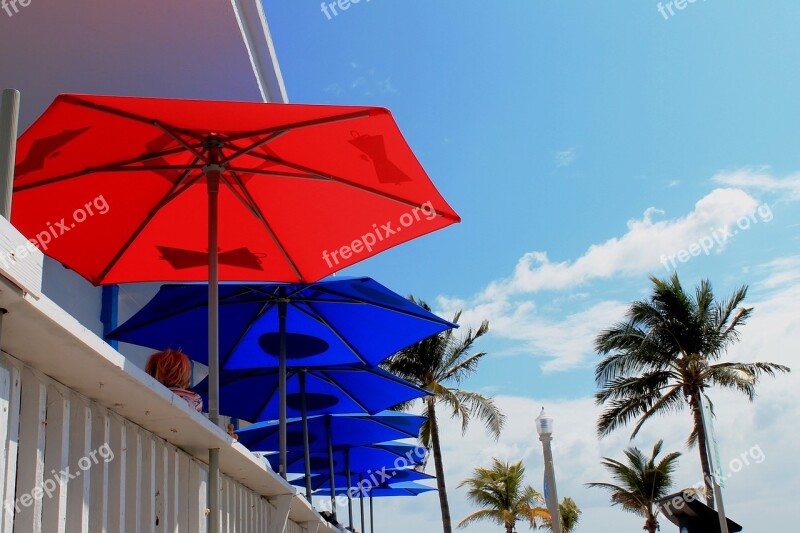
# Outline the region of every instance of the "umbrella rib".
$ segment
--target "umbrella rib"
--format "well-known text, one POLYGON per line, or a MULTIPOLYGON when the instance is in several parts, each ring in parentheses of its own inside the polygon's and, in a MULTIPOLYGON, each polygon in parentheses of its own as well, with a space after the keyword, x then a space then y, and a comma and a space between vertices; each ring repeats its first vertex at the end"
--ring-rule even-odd
MULTIPOLYGON (((422 313, 409 310, 399 309, 388 304, 384 304, 376 301, 349 295, 335 291, 326 286, 316 285, 315 289, 321 292, 343 298, 350 301, 339 302, 329 301, 322 302, 317 300, 313 303, 333 303, 345 305, 350 304, 364 304, 373 306, 382 309, 395 312, 400 314, 441 324, 450 324, 449 322, 432 313, 430 313, 434 318, 425 315, 428 313, 422 313)), ((425 309, 419 308, 423 311, 425 309)))
MULTIPOLYGON (((109 166, 103 167, 91 167, 75 172, 38 181, 34 183, 19 186, 14 188, 15 193, 30 189, 76 178, 89 174, 103 171, 108 168, 115 170, 117 167, 109 166)), ((114 165, 121 165, 123 170, 129 170, 123 166, 139 162, 144 162, 176 154, 185 150, 182 148, 176 148, 166 151, 147 154, 143 156, 115 163, 114 165)), ((150 170, 152 167, 141 167, 135 170, 150 170)), ((170 169, 178 169, 182 170, 186 167, 176 167, 170 169)))
POLYGON ((148 166, 133 167, 129 166, 119 166, 113 165, 98 167, 87 168, 84 172, 84 174, 92 174, 102 172, 132 172, 151 171, 155 172, 166 171, 187 171, 202 170, 203 166, 201 165, 191 164, 193 165, 170 165, 148 166))
POLYGON ((243 138, 264 135, 277 131, 285 130, 289 131, 326 124, 346 121, 363 118, 367 118, 374 114, 379 109, 374 108, 371 110, 362 110, 331 117, 313 119, 275 126, 268 128, 243 133, 239 135, 227 137, 226 140, 231 141, 239 140, 243 138))
POLYGON ((364 404, 355 397, 348 391, 336 382, 334 378, 329 375, 327 369, 321 369, 317 372, 314 372, 314 374, 324 381, 337 388, 347 397, 355 403, 361 409, 368 414, 372 414, 371 410, 364 404))
MULTIPOLYGON (((264 395, 264 400, 261 404, 258 410, 259 416, 265 411, 270 402, 271 398, 275 396, 278 389, 280 385, 276 380, 276 384, 270 389, 269 393, 264 395)), ((292 374, 292 370, 287 368, 287 384, 292 374)))
MULTIPOLYGON (((253 198, 236 172, 230 172, 231 176, 235 180, 246 200, 251 210, 264 227, 276 245, 286 261, 294 272, 300 282, 303 278, 303 276, 294 260, 290 256, 282 243, 266 219, 264 215, 258 207, 253 198)), ((226 185, 232 188, 232 186, 225 181, 226 185)))
POLYGON ((210 162, 208 154, 198 150, 179 137, 173 130, 180 131, 198 140, 202 141, 202 138, 185 131, 173 127, 169 125, 163 124, 159 121, 153 119, 152 124, 172 138, 175 141, 182 145, 188 151, 192 153, 197 157, 208 163, 210 162))
POLYGON ((225 354, 225 359, 219 362, 221 363, 220 368, 224 368, 230 357, 236 350, 237 348, 253 327, 254 323, 276 304, 273 302, 263 302, 261 309, 249 323, 237 340, 233 344, 227 354, 225 354))
MULTIPOLYGON (((69 94, 62 97, 62 101, 104 113, 126 118, 133 121, 153 126, 168 134, 175 140, 184 146, 190 151, 194 153, 194 149, 178 138, 168 128, 202 140, 194 135, 192 131, 163 123, 151 118, 118 109, 102 104, 85 100, 74 94, 69 94)), ((207 158, 200 156, 205 160, 207 158)))
POLYGON ((139 122, 152 126, 156 122, 154 119, 119 109, 114 108, 103 104, 88 101, 81 98, 80 96, 72 94, 65 95, 62 95, 62 101, 108 114, 114 115, 132 120, 132 121, 139 122))
POLYGON ((227 142, 233 150, 234 148, 234 153, 222 159, 219 164, 224 165, 244 155, 245 155, 267 143, 272 141, 284 135, 289 131, 285 129, 269 134, 264 138, 254 142, 250 146, 243 148, 236 147, 232 142, 227 142))
MULTIPOLYGON (((257 218, 259 217, 259 214, 249 203, 242 193, 232 184, 229 181, 227 177, 227 173, 223 173, 221 176, 222 178, 222 182, 234 195, 244 206, 251 214, 257 218)), ((233 174, 233 172, 229 170, 230 173, 233 174)))
POLYGON ((317 318, 323 324, 329 328, 329 329, 362 363, 369 365, 369 363, 354 346, 344 338, 344 336, 317 311, 310 303, 306 303, 307 307, 313 312, 313 314, 299 306, 292 304, 296 309, 301 312, 312 318, 317 318))
POLYGON ((391 381, 396 384, 400 385, 418 392, 422 392, 426 395, 432 394, 431 393, 396 375, 377 367, 377 372, 375 368, 371 368, 367 370, 354 366, 347 367, 343 366, 341 367, 323 368, 317 369, 320 371, 331 372, 358 373, 366 371, 387 380, 391 381))
MULTIPOLYGON (((182 190, 179 190, 185 180, 189 177, 190 171, 186 171, 182 177, 175 183, 173 187, 159 202, 150 212, 147 216, 115 254, 104 269, 98 275, 97 279, 100 283, 110 271, 116 265, 127 249, 137 238, 158 212, 162 208, 176 197, 181 192, 186 190, 191 183, 187 184, 182 190)), ((190 181, 196 181, 200 178, 198 177, 190 181)))
MULTIPOLYGON (((318 181, 332 181, 324 176, 317 175, 297 174, 287 172, 281 172, 256 169, 242 168, 236 168, 228 167, 227 171, 262 176, 269 176, 283 178, 302 179, 318 181)), ((254 157, 258 157, 257 153, 254 157)))
MULTIPOLYGON (((267 155, 255 154, 253 155, 271 162, 286 166, 293 169, 313 174, 334 182, 384 198, 412 207, 420 207, 419 203, 380 190, 375 188, 353 182, 337 176, 287 161, 273 155, 267 155)), ((435 209, 435 214, 453 220, 457 219, 451 215, 435 209)))
POLYGON ((383 419, 373 415, 368 417, 359 415, 360 418, 368 419, 375 423, 379 424, 393 430, 406 435, 411 438, 418 436, 410 433, 406 430, 392 425, 387 422, 384 422, 383 419))
MULTIPOLYGON (((209 302, 205 301, 202 301, 189 307, 183 307, 176 309, 171 308, 168 313, 158 315, 151 318, 138 324, 134 327, 122 329, 123 325, 113 331, 118 332, 129 332, 138 330, 150 326, 168 318, 170 318, 185 314, 200 308, 207 307, 209 302)), ((244 289, 240 292, 225 296, 220 296, 220 305, 226 304, 227 300, 240 296, 247 293, 248 289, 244 289)), ((180 286, 188 286, 186 285, 177 285, 180 286)))

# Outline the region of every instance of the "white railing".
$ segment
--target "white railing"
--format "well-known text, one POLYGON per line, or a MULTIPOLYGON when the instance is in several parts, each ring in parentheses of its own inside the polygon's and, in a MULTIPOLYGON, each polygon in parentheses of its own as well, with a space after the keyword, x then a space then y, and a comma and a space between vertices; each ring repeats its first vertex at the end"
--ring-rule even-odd
MULTIPOLYGON (((206 530, 207 466, 161 438, 5 354, 0 354, 0 500, 0 532, 152 532, 201 532, 206 530)), ((222 532, 265 532, 269 530, 270 516, 277 509, 266 499, 226 475, 221 480, 222 532)), ((288 533, 306 533, 307 529, 290 520, 284 529, 288 533)))
POLYGON ((0 217, 0 253, 12 259, 11 269, 0 263, 0 308, 6 309, 0 327, 0 533, 140 533, 201 533, 207 531, 208 448, 220 448, 221 531, 229 533, 333 533, 337 530, 325 522, 300 495, 260 460, 128 360, 42 294, 36 281, 41 274, 41 257, 38 251, 23 258, 8 253, 25 240, 4 218, 0 217))

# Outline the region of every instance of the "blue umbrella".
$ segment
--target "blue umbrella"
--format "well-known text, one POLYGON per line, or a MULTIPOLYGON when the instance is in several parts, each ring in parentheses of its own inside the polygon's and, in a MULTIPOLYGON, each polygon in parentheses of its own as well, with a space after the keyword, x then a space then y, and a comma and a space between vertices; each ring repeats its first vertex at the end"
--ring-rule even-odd
MULTIPOLYGON (((307 367, 359 363, 373 366, 405 347, 455 326, 367 277, 337 277, 310 284, 246 284, 222 283, 219 288, 220 356, 222 369, 279 367, 281 338, 285 343, 287 367, 307 367), (281 314, 285 314, 285 326, 281 328, 281 314)), ((167 284, 136 314, 109 334, 107 338, 161 350, 177 347, 198 362, 207 363, 207 287, 203 284, 167 284)))
MULTIPOLYGON (((358 363, 373 366, 399 350, 455 326, 370 279, 341 277, 308 284, 222 284, 219 288, 219 349, 221 368, 232 369, 279 367, 279 420, 281 427, 281 475, 286 478, 286 396, 287 368, 358 363)), ((197 361, 208 362, 207 329, 208 293, 204 285, 164 285, 152 300, 130 319, 109 334, 108 338, 161 350, 177 346, 197 361)))
MULTIPOLYGON (((352 493, 348 490, 356 483, 360 489, 368 487, 375 488, 388 482, 389 477, 386 473, 389 466, 405 466, 421 464, 427 452, 425 448, 406 444, 394 443, 381 444, 352 447, 345 447, 334 450, 332 456, 317 454, 311 457, 309 470, 316 471, 324 471, 326 462, 330 473, 331 457, 333 457, 333 471, 344 475, 341 486, 346 487, 348 503, 349 522, 352 527, 352 493)), ((363 528, 363 503, 362 505, 362 530, 363 528)), ((334 476, 334 487, 336 487, 336 476, 334 476)), ((306 465, 298 464, 298 469, 306 465)))
MULTIPOLYGON (((357 471, 351 474, 367 479, 374 480, 379 487, 386 485, 391 486, 394 484, 415 481, 434 480, 436 477, 412 468, 406 468, 404 469, 396 469, 357 471)), ((329 474, 319 473, 311 476, 311 485, 313 490, 326 489, 330 489, 330 478, 329 474)), ((334 486, 341 487, 347 484, 346 476, 343 474, 336 474, 334 481, 334 486)), ((303 486, 305 480, 301 478, 290 482, 297 486, 303 486)))
MULTIPOLYGON (((392 440, 418 437, 419 430, 426 417, 391 411, 385 411, 374 415, 358 414, 337 414, 312 416, 308 417, 309 450, 313 452, 333 451, 328 447, 352 447, 384 442, 392 440)), ((279 450, 279 423, 274 420, 251 425, 237 431, 239 442, 253 451, 272 452, 279 450)), ((287 422, 287 442, 289 447, 295 450, 302 450, 303 440, 302 419, 292 419, 287 422)))
MULTIPOLYGON (((334 469, 337 475, 335 479, 341 483, 344 479, 338 475, 345 475, 348 462, 352 474, 362 473, 367 477, 374 476, 377 481, 373 484, 379 484, 384 481, 389 471, 399 467, 416 466, 422 464, 427 449, 407 444, 383 444, 373 444, 350 447, 335 447, 333 451, 334 469)), ((329 472, 330 458, 326 452, 317 452, 310 455, 310 473, 316 474, 313 478, 329 472)), ((288 472, 301 473, 305 471, 304 453, 290 452, 288 456, 288 472)), ((279 462, 274 454, 264 456, 273 468, 279 462)), ((295 480, 293 484, 299 484, 302 480, 295 480)), ((327 475, 326 480, 331 476, 327 475)))
MULTIPOLYGON (((413 482, 407 482, 388 486, 383 486, 365 490, 361 492, 356 493, 359 498, 372 496, 377 497, 408 496, 415 496, 423 493, 437 490, 438 489, 413 482)), ((315 492, 316 494, 325 495, 330 495, 330 488, 325 488, 315 492)), ((348 490, 344 488, 335 490, 337 495, 345 494, 348 490)))
MULTIPOLYGON (((307 415, 362 412, 372 414, 430 393, 378 367, 348 366, 291 368, 287 372, 287 417, 302 417, 304 399, 307 415)), ((279 377, 275 368, 222 371, 220 375, 220 412, 225 415, 253 422, 279 419, 279 377)), ((194 387, 194 391, 201 395, 205 401, 208 391, 208 380, 206 379, 194 387)))
MULTIPOLYGON (((365 531, 364 510, 363 499, 368 496, 370 508, 370 531, 374 532, 374 527, 372 497, 379 497, 414 496, 427 492, 436 491, 437 489, 413 482, 406 482, 388 486, 381 486, 374 488, 370 488, 364 491, 359 491, 357 494, 360 499, 361 517, 361 532, 365 531)), ((327 495, 331 494, 331 490, 328 488, 317 490, 316 494, 327 495)), ((335 489, 337 495, 347 492, 349 498, 351 491, 347 489, 335 489)))
MULTIPOLYGON (((296 449, 303 449, 307 451, 327 451, 329 462, 329 476, 335 480, 335 467, 334 446, 338 448, 349 448, 405 438, 417 438, 426 417, 391 411, 386 411, 375 415, 351 414, 333 414, 308 417, 308 420, 296 419, 287 423, 285 437, 287 446, 291 445, 296 449)), ((254 451, 274 451, 278 449, 280 424, 272 421, 255 424, 237 431, 239 442, 254 451)), ((279 463, 285 468, 288 463, 285 454, 279 463)), ((349 464, 345 464, 346 474, 350 474, 349 464)), ((336 505, 332 500, 332 510, 336 505)), ((349 457, 345 454, 346 463, 349 457)), ((305 463, 310 466, 310 460, 305 463)), ((350 514, 352 518, 352 508, 350 514)))

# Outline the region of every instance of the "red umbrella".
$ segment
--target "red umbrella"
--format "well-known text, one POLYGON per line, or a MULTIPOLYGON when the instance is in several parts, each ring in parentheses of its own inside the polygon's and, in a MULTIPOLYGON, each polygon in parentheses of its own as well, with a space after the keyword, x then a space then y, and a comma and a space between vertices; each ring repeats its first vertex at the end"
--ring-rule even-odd
POLYGON ((28 237, 40 240, 47 253, 96 284, 148 281, 208 281, 208 188, 218 182, 219 225, 218 229, 219 279, 235 281, 312 282, 387 249, 460 220, 435 188, 401 134, 389 111, 383 108, 195 101, 62 94, 18 141, 13 223, 28 237), (93 202, 107 207, 102 216, 93 202))
POLYGON ((388 110, 382 108, 195 101, 104 96, 60 95, 18 141, 13 224, 51 256, 96 284, 151 281, 209 281, 209 416, 215 421, 218 415, 217 280, 312 282, 382 251, 461 220, 435 188, 404 139, 388 110))

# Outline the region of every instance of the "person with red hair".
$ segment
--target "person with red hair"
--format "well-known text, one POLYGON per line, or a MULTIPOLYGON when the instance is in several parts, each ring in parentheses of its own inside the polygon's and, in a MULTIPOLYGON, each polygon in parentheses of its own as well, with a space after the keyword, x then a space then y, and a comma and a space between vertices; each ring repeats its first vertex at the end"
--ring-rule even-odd
POLYGON ((151 355, 146 362, 145 371, 168 388, 174 393, 184 399, 188 404, 199 412, 202 412, 203 405, 202 398, 196 393, 189 389, 191 374, 191 363, 187 355, 177 350, 165 350, 151 355))

